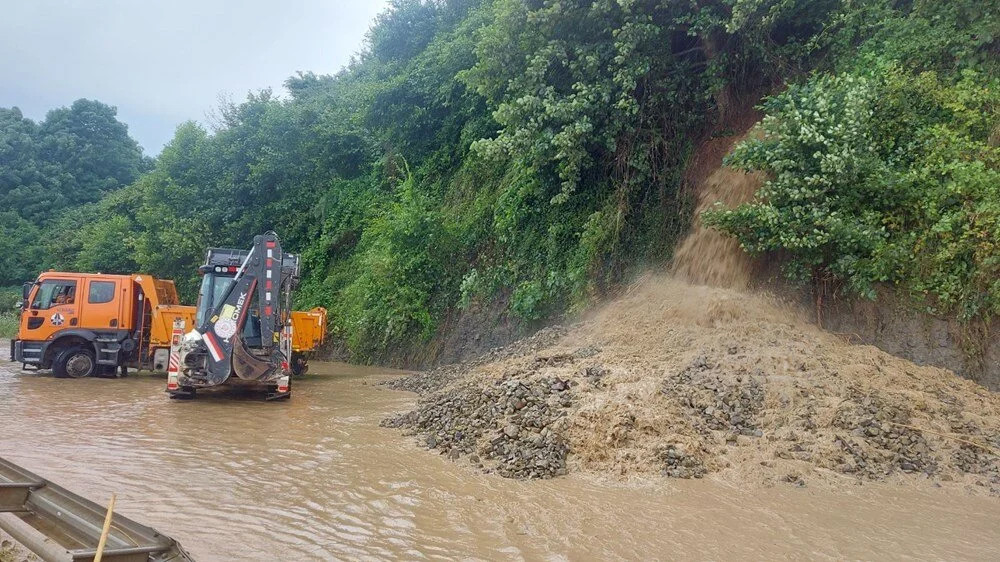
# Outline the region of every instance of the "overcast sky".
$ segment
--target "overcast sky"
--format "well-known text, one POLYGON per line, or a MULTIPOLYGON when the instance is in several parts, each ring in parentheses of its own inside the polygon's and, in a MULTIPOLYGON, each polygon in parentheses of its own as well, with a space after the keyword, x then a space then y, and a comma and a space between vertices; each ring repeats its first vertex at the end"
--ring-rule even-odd
POLYGON ((360 48, 371 21, 387 4, 381 0, 0 0, 0 107, 18 106, 31 119, 42 120, 49 109, 68 105, 80 97, 94 99, 118 107, 118 116, 149 155, 157 155, 181 121, 192 119, 203 122, 218 102, 220 93, 240 102, 248 91, 269 87, 281 93, 283 80, 297 71, 310 70, 319 74, 337 72, 360 48))

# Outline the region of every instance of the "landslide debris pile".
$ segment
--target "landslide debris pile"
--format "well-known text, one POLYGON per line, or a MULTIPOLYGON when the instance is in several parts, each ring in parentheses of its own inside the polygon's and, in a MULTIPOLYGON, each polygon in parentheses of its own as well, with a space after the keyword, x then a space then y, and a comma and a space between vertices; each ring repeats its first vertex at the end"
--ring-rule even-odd
MULTIPOLYGON (((539 331, 532 336, 493 350, 470 362, 450 365, 384 382, 383 386, 424 395, 419 409, 384 420, 382 426, 420 429, 427 448, 436 449, 454 459, 466 454, 479 467, 509 477, 537 478, 565 474, 567 446, 561 432, 562 426, 553 423, 565 416, 563 410, 572 404, 568 382, 553 377, 523 378, 516 372, 504 373, 493 381, 464 380, 464 376, 481 366, 531 355, 554 345, 568 334, 568 328, 556 325, 539 331)), ((538 358, 544 363, 550 359, 538 358)))
POLYGON ((540 330, 531 336, 514 342, 506 346, 495 348, 472 360, 460 363, 444 365, 428 371, 414 373, 406 377, 387 381, 381 384, 390 388, 424 394, 440 389, 478 366, 534 353, 554 345, 568 333, 568 328, 561 326, 552 326, 540 330))
POLYGON ((515 478, 546 478, 577 469, 620 476, 649 475, 694 479, 710 474, 739 481, 806 483, 819 480, 917 478, 937 483, 956 480, 975 488, 1000 493, 1000 397, 946 370, 916 365, 869 346, 851 345, 838 336, 821 331, 791 308, 767 297, 649 277, 623 297, 576 326, 551 330, 473 364, 454 365, 392 383, 392 387, 422 392, 416 410, 385 420, 385 425, 404 428, 421 437, 421 444, 454 458, 466 458, 484 470, 515 478))

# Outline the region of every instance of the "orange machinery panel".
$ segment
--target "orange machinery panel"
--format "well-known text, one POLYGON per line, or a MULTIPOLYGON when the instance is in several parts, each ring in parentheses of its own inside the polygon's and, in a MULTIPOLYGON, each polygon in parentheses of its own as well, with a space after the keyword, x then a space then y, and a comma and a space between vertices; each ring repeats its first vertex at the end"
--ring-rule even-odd
POLYGON ((196 307, 172 304, 162 304, 153 307, 150 335, 150 348, 169 348, 174 320, 179 318, 184 320, 184 331, 188 332, 195 328, 196 307))
MULTIPOLYGON (((325 308, 318 307, 308 311, 293 311, 291 315, 293 327, 293 339, 292 344, 294 352, 306 352, 313 351, 325 341, 327 312, 325 308)), ((153 307, 153 319, 150 340, 150 347, 169 347, 173 323, 176 318, 182 318, 185 323, 185 331, 189 331, 195 328, 196 307, 179 305, 161 305, 153 307)))
POLYGON ((313 351, 325 341, 327 320, 327 312, 325 308, 317 307, 307 311, 292 311, 291 316, 293 333, 292 338, 292 348, 294 352, 306 352, 313 351))

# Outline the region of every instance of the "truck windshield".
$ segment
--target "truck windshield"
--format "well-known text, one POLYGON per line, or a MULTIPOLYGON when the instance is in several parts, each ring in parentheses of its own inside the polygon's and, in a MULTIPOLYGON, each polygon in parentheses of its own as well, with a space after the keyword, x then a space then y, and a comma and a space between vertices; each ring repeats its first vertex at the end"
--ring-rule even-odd
POLYGON ((73 304, 75 297, 76 281, 68 280, 46 280, 41 283, 39 288, 35 293, 34 297, 31 303, 31 308, 37 310, 46 310, 54 306, 69 304, 73 304))
POLYGON ((202 284, 199 293, 198 305, 196 315, 196 325, 199 327, 203 326, 214 308, 223 298, 225 294, 234 281, 234 277, 222 276, 218 276, 213 273, 206 273, 203 277, 202 284))

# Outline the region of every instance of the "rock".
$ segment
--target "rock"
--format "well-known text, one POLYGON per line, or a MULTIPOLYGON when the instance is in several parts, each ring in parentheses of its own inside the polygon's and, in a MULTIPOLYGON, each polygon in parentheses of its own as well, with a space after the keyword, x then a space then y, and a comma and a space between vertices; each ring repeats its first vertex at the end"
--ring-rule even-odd
POLYGON ((504 434, 508 437, 513 439, 517 437, 520 432, 520 430, 518 426, 514 424, 508 424, 504 429, 504 434))
POLYGON ((587 346, 576 349, 572 354, 573 357, 577 359, 584 359, 592 357, 600 353, 601 349, 595 346, 587 346))
POLYGON ((707 471, 700 457, 688 453, 682 444, 672 444, 658 454, 659 458, 664 465, 661 474, 674 478, 701 478, 707 471))

